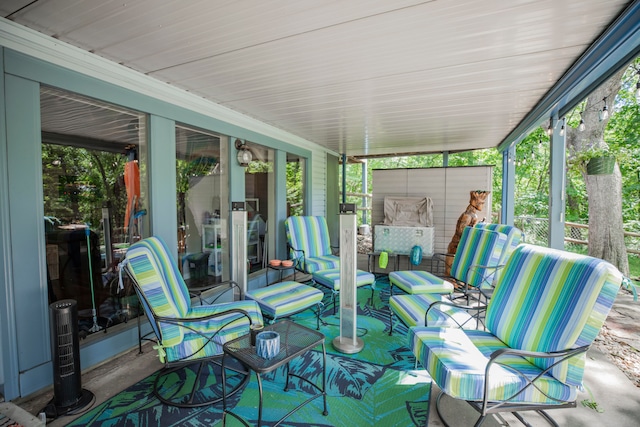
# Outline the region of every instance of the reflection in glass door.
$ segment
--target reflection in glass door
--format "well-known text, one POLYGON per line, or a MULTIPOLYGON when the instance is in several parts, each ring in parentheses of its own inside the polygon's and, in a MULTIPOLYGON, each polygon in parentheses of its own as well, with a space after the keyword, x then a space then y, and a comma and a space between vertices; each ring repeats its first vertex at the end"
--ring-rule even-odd
POLYGON ((50 303, 64 298, 77 300, 79 323, 79 333, 82 338, 125 322, 138 315, 138 300, 129 282, 124 289, 119 289, 116 268, 131 243, 145 236, 148 231, 148 219, 146 215, 146 191, 145 166, 146 118, 144 114, 68 92, 43 86, 41 90, 42 168, 47 280, 50 303))
POLYGON ((179 263, 184 278, 188 286, 203 286, 227 280, 229 276, 228 207, 228 176, 226 172, 226 154, 227 138, 201 130, 180 125, 176 127, 176 161, 178 222, 177 226, 179 263))
POLYGON ((252 160, 245 171, 245 197, 247 213, 247 266, 249 273, 255 272, 264 268, 268 255, 268 231, 272 226, 271 221, 273 217, 275 192, 274 187, 274 150, 248 141, 245 146, 252 152, 252 160))

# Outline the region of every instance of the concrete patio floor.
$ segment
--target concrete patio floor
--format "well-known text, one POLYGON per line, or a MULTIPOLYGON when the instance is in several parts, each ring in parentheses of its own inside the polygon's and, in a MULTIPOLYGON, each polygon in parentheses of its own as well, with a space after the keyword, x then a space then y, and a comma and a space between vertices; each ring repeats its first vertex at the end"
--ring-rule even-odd
MULTIPOLYGON (((634 427, 640 425, 640 389, 597 348, 592 347, 587 355, 584 383, 587 389, 579 395, 576 408, 549 411, 550 415, 562 426, 571 427, 603 425, 625 427, 634 427), (584 399, 595 401, 602 413, 581 404, 584 399), (593 394, 592 399, 588 390, 593 394)), ((139 355, 137 347, 99 366, 82 373, 82 386, 96 394, 96 405, 111 397, 161 368, 156 353, 149 343, 143 346, 143 353, 139 355)), ((613 333, 625 339, 636 349, 640 348, 640 302, 634 302, 629 294, 620 292, 606 324, 613 333)), ((465 426, 473 426, 478 414, 465 402, 454 400, 445 396, 442 402, 442 409, 448 422, 452 427, 465 426)), ((49 389, 37 394, 13 402, 35 415, 52 399, 53 391, 49 389)), ((509 414, 502 416, 489 416, 483 425, 487 427, 523 425, 513 416, 509 414)), ((435 400, 440 392, 435 384, 432 389, 429 426, 435 427, 444 425, 436 413, 435 400)), ((546 421, 536 414, 523 413, 532 426, 547 426, 546 421)), ((66 416, 49 422, 48 426, 64 426, 76 417, 66 416)), ((360 255, 358 264, 361 269, 367 269, 366 256, 360 255)))

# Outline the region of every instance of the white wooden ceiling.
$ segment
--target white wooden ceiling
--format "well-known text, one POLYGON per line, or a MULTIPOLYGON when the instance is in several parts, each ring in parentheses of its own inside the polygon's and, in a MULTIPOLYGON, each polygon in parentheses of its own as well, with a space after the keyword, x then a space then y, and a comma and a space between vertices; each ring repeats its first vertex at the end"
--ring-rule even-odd
POLYGON ((622 10, 629 1, 615 0, 283 0, 1 0, 1 16, 124 65, 338 152, 353 156, 465 150, 497 146, 622 10))

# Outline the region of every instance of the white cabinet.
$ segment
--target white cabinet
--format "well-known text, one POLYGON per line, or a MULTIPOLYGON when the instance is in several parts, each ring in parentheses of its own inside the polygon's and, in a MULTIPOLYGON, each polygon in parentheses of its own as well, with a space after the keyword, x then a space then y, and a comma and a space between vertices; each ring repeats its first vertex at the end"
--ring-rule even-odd
POLYGON ((213 219, 213 224, 202 224, 202 250, 210 253, 208 261, 208 275, 217 276, 222 276, 222 260, 221 235, 221 225, 219 219, 213 219))

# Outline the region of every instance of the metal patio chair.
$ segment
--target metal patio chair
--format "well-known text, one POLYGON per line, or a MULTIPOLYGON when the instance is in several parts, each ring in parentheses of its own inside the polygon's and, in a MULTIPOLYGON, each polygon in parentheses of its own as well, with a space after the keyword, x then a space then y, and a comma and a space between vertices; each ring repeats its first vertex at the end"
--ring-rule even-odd
MULTIPOLYGON (((130 276, 158 343, 154 348, 158 350, 160 359, 166 365, 155 378, 153 393, 165 404, 182 407, 194 407, 208 405, 222 400, 221 361, 223 343, 249 333, 251 323, 264 323, 259 307, 255 301, 242 301, 222 303, 211 305, 192 305, 189 291, 174 260, 163 241, 156 237, 150 237, 135 243, 128 249, 125 260, 120 264, 120 272, 125 271, 130 276), (191 368, 195 374, 194 378, 186 372, 191 368)), ((239 365, 226 378, 234 387, 227 395, 240 389, 249 379, 248 371, 239 365)))
POLYGON ((545 410, 559 408, 576 407, 577 392, 582 386, 586 353, 598 334, 611 308, 622 281, 622 275, 614 266, 602 260, 552 249, 524 244, 516 248, 497 280, 493 297, 488 304, 486 315, 486 330, 470 330, 448 327, 412 327, 409 331, 409 344, 418 361, 429 373, 441 390, 436 408, 442 419, 441 402, 444 395, 468 402, 480 415, 475 425, 479 427, 490 413, 511 412, 521 421, 527 423, 519 412, 531 410, 539 412, 550 424, 558 426, 545 410))

